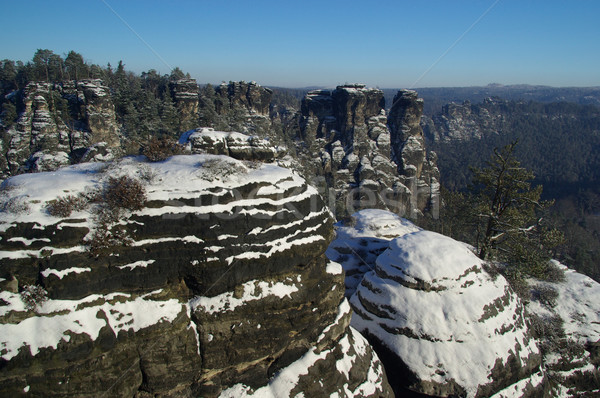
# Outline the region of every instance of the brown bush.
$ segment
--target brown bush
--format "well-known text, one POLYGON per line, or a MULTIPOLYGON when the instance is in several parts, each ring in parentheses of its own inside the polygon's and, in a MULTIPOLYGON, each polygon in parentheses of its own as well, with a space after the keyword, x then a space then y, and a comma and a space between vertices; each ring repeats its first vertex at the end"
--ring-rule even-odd
POLYGON ((21 299, 25 305, 26 309, 31 311, 36 310, 38 306, 42 305, 47 299, 48 301, 47 292, 42 286, 38 285, 25 285, 20 293, 21 299))
POLYGON ((46 207, 48 212, 51 216, 60 217, 69 217, 73 211, 79 211, 83 210, 87 207, 88 203, 88 199, 81 195, 76 196, 74 195, 68 195, 64 197, 60 197, 54 201, 49 203, 46 207))
POLYGON ((183 147, 175 140, 165 137, 162 138, 154 137, 142 145, 141 153, 148 158, 149 161, 154 162, 163 161, 175 155, 183 153, 183 147))
POLYGON ((143 208, 146 201, 146 194, 145 189, 141 182, 129 176, 123 176, 119 177, 110 177, 105 187, 102 195, 105 203, 109 209, 118 209, 139 210, 143 208))
POLYGON ((130 246, 133 241, 126 230, 123 228, 115 228, 111 229, 106 223, 97 227, 92 236, 89 242, 89 251, 91 255, 97 257, 103 253, 107 249, 117 246, 130 246))

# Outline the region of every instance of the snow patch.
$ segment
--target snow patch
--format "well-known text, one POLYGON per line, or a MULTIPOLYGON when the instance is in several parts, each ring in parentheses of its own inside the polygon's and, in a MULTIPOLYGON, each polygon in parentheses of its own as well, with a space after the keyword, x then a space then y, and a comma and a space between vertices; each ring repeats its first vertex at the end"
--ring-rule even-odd
POLYGON ((260 300, 269 296, 275 296, 282 299, 285 297, 291 298, 291 294, 299 290, 295 284, 289 285, 282 282, 269 282, 254 280, 242 284, 243 291, 240 297, 236 297, 236 292, 228 292, 212 297, 199 296, 190 300, 189 304, 193 311, 201 310, 210 314, 228 311, 232 311, 250 301, 260 300))
POLYGON ((338 263, 331 261, 327 264, 326 269, 326 271, 328 274, 339 275, 343 273, 343 269, 341 265, 338 263))
POLYGON ((47 269, 41 272, 41 274, 46 278, 50 277, 48 276, 50 275, 54 275, 61 279, 65 276, 71 273, 77 273, 77 274, 85 272, 90 272, 92 268, 86 267, 71 267, 63 270, 47 269))
MULTIPOLYGON (((121 331, 133 330, 137 331, 163 321, 172 322, 181 311, 182 305, 175 299, 164 301, 147 300, 139 296, 132 300, 108 302, 114 298, 124 294, 115 293, 106 296, 92 295, 80 300, 50 300, 44 303, 39 311, 40 315, 27 318, 15 324, 9 323, 0 325, 0 351, 2 359, 9 360, 16 356, 22 348, 29 347, 30 355, 35 356, 43 348, 56 348, 61 341, 70 341, 70 334, 87 334, 91 340, 97 339, 100 331, 103 327, 108 326, 116 336, 121 331), (84 307, 83 304, 89 303, 99 299, 107 300, 103 304, 84 307), (51 316, 43 315, 56 312, 51 316), (104 314, 98 318, 100 312, 104 314)), ((0 295, 9 299, 13 308, 18 308, 18 294, 8 298, 7 292, 1 292, 0 295)))
POLYGON ((142 267, 140 268, 145 268, 149 265, 154 263, 156 261, 154 260, 141 260, 136 262, 128 264, 118 266, 116 267, 120 269, 124 269, 129 268, 127 269, 132 270, 135 268, 142 267))

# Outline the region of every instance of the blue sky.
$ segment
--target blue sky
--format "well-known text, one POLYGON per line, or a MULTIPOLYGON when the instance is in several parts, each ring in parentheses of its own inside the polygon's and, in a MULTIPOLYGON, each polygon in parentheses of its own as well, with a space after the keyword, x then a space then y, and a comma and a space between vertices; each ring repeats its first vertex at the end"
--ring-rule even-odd
POLYGON ((360 82, 376 87, 473 86, 491 83, 512 84, 540 84, 556 86, 600 86, 600 0, 538 0, 369 1, 306 0, 302 1, 224 0, 203 1, 105 0, 52 1, 42 0, 10 1, 2 0, 0 58, 29 61, 37 48, 48 48, 61 55, 72 49, 82 54, 87 61, 104 65, 122 60, 127 68, 138 73, 153 68, 164 74, 176 65, 202 82, 216 83, 233 80, 254 80, 265 86, 333 86, 347 82, 360 82))

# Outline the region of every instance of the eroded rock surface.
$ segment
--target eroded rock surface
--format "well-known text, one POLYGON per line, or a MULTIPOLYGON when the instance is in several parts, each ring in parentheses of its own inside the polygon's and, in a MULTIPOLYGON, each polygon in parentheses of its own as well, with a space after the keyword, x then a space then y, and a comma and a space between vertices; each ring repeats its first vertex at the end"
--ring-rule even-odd
POLYGON ((199 86, 195 79, 187 78, 174 81, 170 85, 177 111, 179 123, 179 131, 183 132, 196 127, 198 123, 199 101, 199 86))
POLYGON ((189 146, 192 153, 199 153, 221 155, 226 155, 241 160, 248 160, 273 161, 278 157, 282 156, 285 152, 284 148, 278 148, 273 146, 267 141, 256 136, 249 136, 241 133, 216 131, 212 128, 200 128, 186 132, 182 135, 179 144, 189 146))

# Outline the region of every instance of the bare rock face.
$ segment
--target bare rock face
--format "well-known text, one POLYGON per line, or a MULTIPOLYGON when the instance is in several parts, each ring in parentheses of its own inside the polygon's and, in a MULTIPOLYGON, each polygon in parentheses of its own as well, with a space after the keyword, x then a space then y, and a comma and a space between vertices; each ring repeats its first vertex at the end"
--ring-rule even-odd
MULTIPOLYGON (((352 312, 344 294, 342 269, 323 255, 332 235, 332 220, 318 193, 294 172, 275 166, 214 155, 187 155, 149 164, 128 157, 114 163, 88 163, 62 168, 54 172, 19 175, 6 181, 0 218, 0 390, 3 397, 27 393, 46 396, 133 396, 198 397, 318 395, 385 397, 392 396, 380 361, 361 335, 348 326, 352 312), (143 183, 147 197, 139 210, 116 209, 119 218, 101 217, 103 202, 80 203, 67 214, 50 216, 48 206, 67 194, 82 199, 81 193, 105 189, 111 177, 128 176, 143 183)), ((107 193, 92 196, 111 204, 107 193)))
POLYGON ((180 79, 170 84, 178 114, 179 120, 179 131, 186 131, 198 126, 199 96, 199 87, 195 79, 180 79))
POLYGON ((200 119, 204 126, 209 126, 218 130, 239 132, 268 139, 275 145, 281 144, 284 140, 281 133, 281 119, 283 115, 276 112, 271 113, 272 90, 261 86, 255 82, 240 81, 236 82, 223 83, 215 89, 211 86, 203 88, 200 98, 200 119))
POLYGON ((84 115, 89 135, 87 146, 101 142, 105 142, 109 148, 117 148, 120 144, 119 128, 116 121, 114 106, 111 99, 109 89, 100 79, 89 79, 77 83, 77 91, 83 93, 83 99, 84 115))
POLYGON ((24 94, 24 111, 20 116, 13 128, 8 131, 9 138, 7 152, 7 161, 10 175, 26 170, 39 168, 40 164, 30 157, 33 153, 38 153, 37 159, 45 155, 70 152, 68 130, 67 126, 51 114, 49 102, 54 101, 53 95, 54 91, 53 85, 49 83, 37 83, 33 82, 28 84, 24 94))
POLYGON ((508 394, 498 396, 536 396, 543 393, 545 376, 540 369, 541 354, 526 324, 524 307, 502 276, 491 277, 482 267, 483 263, 464 244, 432 232, 421 230, 392 214, 377 210, 364 210, 352 216, 353 221, 337 228, 342 230, 327 252, 330 259, 340 261, 347 271, 364 275, 359 284, 351 289, 351 304, 354 310, 352 325, 364 334, 375 347, 383 361, 397 396, 420 394, 439 396, 489 397, 497 393, 508 394))
POLYGON ((215 89, 216 97, 215 105, 217 113, 222 114, 235 109, 235 108, 244 109, 250 115, 258 114, 269 116, 271 98, 273 93, 270 89, 261 86, 254 82, 238 81, 240 82, 231 82, 227 84, 223 83, 215 89))
POLYGON ((436 156, 434 152, 427 156, 423 131, 420 123, 423 113, 423 100, 419 98, 416 92, 411 90, 401 90, 395 95, 388 119, 391 135, 392 152, 400 173, 403 177, 403 183, 411 188, 411 192, 417 192, 411 199, 414 207, 422 210, 429 206, 433 212, 439 209, 439 171, 436 164, 436 156))

